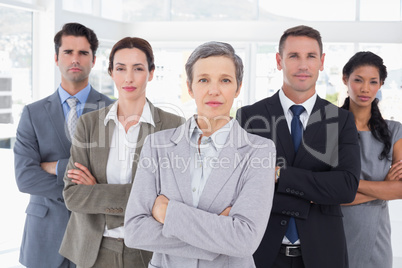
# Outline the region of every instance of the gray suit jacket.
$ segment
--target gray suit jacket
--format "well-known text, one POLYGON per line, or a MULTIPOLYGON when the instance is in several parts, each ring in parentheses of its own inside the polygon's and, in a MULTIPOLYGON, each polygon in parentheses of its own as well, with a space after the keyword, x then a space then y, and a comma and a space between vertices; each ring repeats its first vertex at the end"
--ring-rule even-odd
POLYGON ((207 267, 247 268, 255 267, 252 255, 257 248, 264 233, 271 209, 274 187, 275 149, 273 141, 246 133, 235 121, 225 146, 221 151, 217 164, 210 175, 200 198, 198 208, 192 207, 191 178, 188 166, 190 157, 190 145, 188 139, 189 119, 186 124, 175 129, 160 132, 149 136, 144 145, 134 183, 127 206, 125 222, 126 230, 126 246, 153 251, 154 255, 148 267, 172 267, 176 268, 207 267), (164 224, 160 224, 152 216, 152 207, 158 194, 163 194, 170 200, 164 224), (232 206, 229 216, 218 216, 227 206, 232 206))
MULTIPOLYGON (((24 107, 17 131, 17 136, 14 148, 16 181, 20 191, 31 195, 26 211, 27 214, 20 254, 20 263, 31 268, 58 267, 65 259, 58 252, 70 214, 65 206, 62 192, 64 184, 63 179, 65 170, 70 154, 70 138, 65 127, 65 119, 57 90, 52 95, 24 107), (49 174, 41 168, 40 163, 58 161, 58 176, 49 174)), ((104 95, 91 88, 83 113, 98 109, 109 105, 113 102, 104 95)))
MULTIPOLYGON (((87 114, 79 119, 71 152, 71 157, 66 170, 75 168, 74 163, 78 162, 86 166, 97 180, 98 184, 90 186, 73 184, 68 177, 64 176, 65 186, 63 193, 67 207, 72 213, 59 253, 71 260, 78 265, 84 267, 92 267, 96 260, 105 228, 105 224, 110 229, 123 226, 125 210, 132 184, 107 184, 106 169, 110 148, 110 144, 115 126, 114 120, 110 120, 105 127, 104 120, 111 107, 112 106, 87 114)), ((183 124, 184 119, 155 107, 149 103, 155 126, 145 123, 141 123, 135 156, 132 169, 132 174, 134 178, 138 160, 145 137, 149 134, 165 129, 173 128, 183 124)))

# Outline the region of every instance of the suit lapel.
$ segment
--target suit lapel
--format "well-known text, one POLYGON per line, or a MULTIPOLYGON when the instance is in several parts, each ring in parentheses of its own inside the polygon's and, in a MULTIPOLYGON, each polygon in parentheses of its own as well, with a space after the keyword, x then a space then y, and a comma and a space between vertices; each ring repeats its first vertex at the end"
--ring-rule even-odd
POLYGON ((91 87, 91 89, 89 93, 84 107, 83 114, 96 110, 100 109, 106 106, 106 105, 104 102, 102 106, 101 102, 98 106, 98 103, 101 99, 101 94, 95 90, 91 87))
POLYGON ((268 114, 268 120, 271 124, 272 129, 270 131, 272 132, 271 137, 267 137, 273 140, 277 148, 278 156, 285 156, 287 162, 292 163, 295 157, 294 147, 293 142, 285 116, 283 112, 283 108, 281 105, 279 97, 279 93, 278 92, 267 100, 266 109, 267 109, 266 113, 268 114))
POLYGON ((207 181, 203 191, 200 197, 198 208, 208 212, 213 202, 224 186, 231 177, 232 173, 236 170, 237 166, 242 162, 243 156, 239 153, 238 148, 239 144, 236 144, 236 142, 240 142, 240 147, 243 140, 238 140, 243 137, 239 133, 241 129, 240 125, 235 121, 229 134, 228 139, 224 147, 219 154, 219 161, 226 157, 225 163, 230 163, 226 168, 224 167, 213 169, 207 181))
POLYGON ((175 177, 176 182, 182 198, 183 202, 188 205, 193 205, 193 199, 191 191, 191 179, 189 165, 194 164, 189 160, 193 159, 190 156, 190 145, 188 135, 189 128, 190 124, 190 120, 187 120, 185 124, 178 127, 172 135, 171 140, 176 145, 173 149, 171 154, 168 154, 168 158, 170 159, 170 164, 175 177))
POLYGON ((69 155, 70 153, 71 141, 69 140, 69 136, 68 131, 66 127, 65 121, 65 117, 63 111, 62 106, 60 102, 60 98, 57 89, 50 97, 49 95, 48 101, 44 107, 46 110, 50 120, 59 139, 65 153, 69 155))
POLYGON ((310 116, 308 121, 307 126, 303 134, 302 141, 294 162, 294 165, 299 165, 302 160, 308 152, 308 150, 314 150, 314 144, 317 139, 317 135, 325 135, 326 131, 323 129, 326 124, 324 123, 325 119, 322 113, 322 109, 325 103, 321 98, 317 96, 317 99, 310 116))
POLYGON ((147 100, 150 108, 151 112, 155 125, 155 127, 150 124, 141 122, 140 124, 139 137, 138 135, 137 146, 135 152, 134 159, 132 167, 132 182, 134 179, 137 167, 137 163, 139 162, 140 155, 145 139, 149 134, 157 132, 161 130, 162 126, 162 122, 160 118, 158 109, 154 107, 154 106, 151 102, 147 100))
POLYGON ((98 142, 98 150, 100 157, 97 156, 97 166, 96 170, 104 170, 103 174, 106 174, 102 178, 98 178, 100 183, 107 183, 107 177, 106 179, 107 169, 107 164, 113 136, 114 130, 116 126, 115 122, 110 119, 105 127, 104 122, 106 116, 110 110, 111 107, 109 107, 100 111, 99 116, 99 121, 97 125, 97 129, 94 130, 94 133, 96 133, 100 136, 96 139, 98 142))

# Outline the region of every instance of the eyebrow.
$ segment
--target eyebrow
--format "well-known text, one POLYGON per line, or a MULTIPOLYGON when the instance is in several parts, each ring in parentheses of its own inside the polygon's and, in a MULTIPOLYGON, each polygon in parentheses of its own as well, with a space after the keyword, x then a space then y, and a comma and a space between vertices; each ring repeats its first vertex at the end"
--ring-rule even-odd
MULTIPOLYGON (((144 64, 140 63, 136 63, 136 64, 131 65, 133 66, 144 66, 144 64)), ((116 62, 115 65, 121 65, 126 66, 126 64, 124 63, 116 62)))

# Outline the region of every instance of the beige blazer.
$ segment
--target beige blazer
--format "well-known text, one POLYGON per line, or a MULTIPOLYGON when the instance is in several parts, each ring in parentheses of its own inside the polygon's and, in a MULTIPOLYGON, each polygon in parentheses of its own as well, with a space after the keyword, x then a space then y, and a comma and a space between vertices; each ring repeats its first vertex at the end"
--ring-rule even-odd
MULTIPOLYGON (((75 168, 74 163, 78 162, 86 166, 97 180, 98 184, 90 186, 74 184, 66 175, 64 179, 65 185, 63 194, 67 208, 72 211, 59 253, 82 267, 92 267, 96 260, 105 228, 112 229, 124 225, 124 215, 132 184, 107 184, 106 171, 111 139, 116 124, 111 119, 105 127, 104 120, 112 105, 103 109, 80 116, 71 150, 71 155, 66 170, 75 168)), ((149 102, 151 111, 155 125, 155 129, 151 124, 141 123, 135 156, 133 163, 132 171, 133 180, 136 172, 137 164, 144 140, 147 135, 162 130, 177 127, 183 123, 184 119, 155 107, 149 102)))

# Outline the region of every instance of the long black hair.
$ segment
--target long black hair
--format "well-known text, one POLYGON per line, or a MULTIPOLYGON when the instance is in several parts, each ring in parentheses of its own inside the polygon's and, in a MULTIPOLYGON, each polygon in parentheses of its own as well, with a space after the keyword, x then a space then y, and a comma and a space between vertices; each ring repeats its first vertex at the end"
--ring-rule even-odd
MULTIPOLYGON (((379 156, 380 161, 385 158, 390 159, 389 155, 391 148, 391 135, 388 126, 386 122, 383 118, 379 109, 378 104, 379 100, 376 98, 371 105, 371 116, 368 122, 368 126, 374 138, 383 143, 384 145, 383 149, 379 156)), ((372 66, 378 69, 381 84, 383 84, 387 76, 387 71, 386 67, 383 62, 382 58, 375 54, 367 51, 368 52, 359 52, 354 55, 346 64, 343 69, 343 77, 347 80, 354 70, 362 66, 372 66)), ((351 98, 347 97, 342 107, 344 109, 349 110, 350 104, 350 99, 351 98)))

